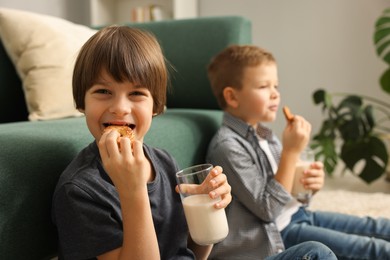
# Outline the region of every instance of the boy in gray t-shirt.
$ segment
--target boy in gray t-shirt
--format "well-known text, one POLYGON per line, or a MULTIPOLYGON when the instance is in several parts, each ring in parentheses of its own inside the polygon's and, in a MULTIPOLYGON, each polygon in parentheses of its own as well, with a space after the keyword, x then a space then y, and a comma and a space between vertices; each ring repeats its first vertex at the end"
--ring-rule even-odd
MULTIPOLYGON (((52 218, 58 228, 60 259, 184 259, 206 259, 212 247, 196 245, 189 237, 187 228, 179 195, 175 191, 175 174, 178 170, 175 160, 164 151, 148 147, 142 142, 150 127, 152 118, 162 112, 166 103, 167 71, 164 58, 156 38, 145 31, 124 26, 111 26, 100 30, 85 43, 76 60, 73 76, 73 95, 77 109, 85 114, 87 127, 96 140, 85 148, 61 175, 53 197, 52 218), (115 129, 109 131, 108 126, 124 127, 135 136, 134 140, 120 135, 115 129)), ((221 196, 222 200, 215 204, 214 208, 224 208, 231 202, 230 187, 221 167, 216 166, 210 171, 209 176, 201 188, 205 186, 211 190, 209 194, 212 198, 221 196)))

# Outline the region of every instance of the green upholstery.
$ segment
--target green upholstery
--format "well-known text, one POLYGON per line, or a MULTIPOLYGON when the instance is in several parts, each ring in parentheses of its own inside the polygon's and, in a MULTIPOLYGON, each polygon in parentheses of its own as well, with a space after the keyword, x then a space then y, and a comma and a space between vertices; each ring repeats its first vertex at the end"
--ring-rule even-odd
POLYGON ((209 142, 221 123, 222 119, 222 112, 217 110, 189 109, 169 109, 166 113, 153 119, 153 123, 151 129, 145 137, 145 143, 155 147, 165 149, 173 155, 178 162, 181 168, 204 162, 206 150, 209 142))
POLYGON ((51 195, 53 191, 61 170, 65 168, 80 149, 93 140, 87 129, 83 118, 40 122, 30 122, 12 123, 0 125, 0 245, 1 259, 41 259, 45 256, 56 253, 55 227, 51 223, 50 215, 51 201, 51 195))
MULTIPOLYGON (((94 140, 87 129, 84 118, 74 118, 37 122, 26 121, 27 115, 20 80, 0 43, 0 112, 0 173, 0 259, 46 259, 57 254, 57 241, 56 230, 50 219, 51 197, 59 175, 80 150, 94 140), (20 111, 12 116, 11 111, 20 111)), ((168 108, 165 113, 154 118, 151 129, 145 138, 147 144, 165 149, 176 158, 181 168, 203 162, 208 143, 222 121, 222 112, 217 108, 206 77, 206 66, 210 58, 227 45, 234 43, 251 43, 251 28, 249 20, 239 17, 217 17, 170 21, 158 23, 139 24, 135 25, 151 30, 157 37, 161 43, 168 59, 175 66, 172 83, 172 91, 169 95, 168 108)))
POLYGON ((217 103, 212 93, 207 77, 206 67, 212 57, 228 45, 235 43, 247 43, 251 41, 251 36, 249 22, 239 17, 214 17, 199 19, 196 24, 191 20, 179 20, 174 24, 168 21, 159 23, 139 24, 131 25, 138 27, 147 29, 153 32, 159 40, 168 61, 173 65, 177 72, 172 72, 172 84, 174 88, 172 92, 168 94, 167 106, 170 108, 191 108, 218 109, 217 103))

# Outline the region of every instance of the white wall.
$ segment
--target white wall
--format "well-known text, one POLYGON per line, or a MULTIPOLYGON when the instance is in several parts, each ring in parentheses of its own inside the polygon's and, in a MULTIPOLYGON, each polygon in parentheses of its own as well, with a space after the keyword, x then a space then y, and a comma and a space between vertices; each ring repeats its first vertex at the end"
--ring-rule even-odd
MULTIPOLYGON (((306 117, 313 124, 313 133, 317 131, 321 122, 321 113, 320 108, 313 105, 312 98, 313 91, 321 87, 331 91, 344 91, 375 96, 388 101, 390 96, 380 90, 378 80, 386 65, 376 55, 372 39, 375 21, 385 7, 390 6, 390 0, 328 0, 324 1, 302 0, 199 0, 199 16, 241 15, 252 21, 253 35, 253 43, 269 50, 274 54, 278 62, 280 85, 282 96, 282 103, 290 106, 293 111, 306 117)), ((10 7, 38 12, 65 18, 72 21, 85 24, 89 23, 88 0, 0 0, 0 7, 10 7)), ((277 122, 271 126, 279 136, 284 126, 283 118, 279 115, 277 122)))
MULTIPOLYGON (((322 1, 302 0, 286 1, 280 0, 200 0, 200 16, 239 15, 246 17, 252 21, 253 37, 253 43, 269 50, 274 54, 278 62, 280 84, 282 96, 282 104, 289 105, 293 112, 303 115, 313 124, 313 133, 317 131, 321 123, 321 108, 313 105, 312 94, 316 89, 323 88, 332 91, 345 91, 371 95, 379 97, 383 100, 389 100, 390 96, 381 91, 378 82, 380 76, 386 66, 376 55, 372 39, 375 21, 385 7, 390 7, 390 0, 330 0, 322 1)), ((271 126, 279 136, 285 125, 280 113, 277 122, 271 126)))
POLYGON ((64 18, 77 23, 85 24, 89 24, 90 20, 90 15, 88 10, 89 6, 89 1, 85 0, 0 0, 0 7, 12 8, 35 12, 54 16, 64 18))

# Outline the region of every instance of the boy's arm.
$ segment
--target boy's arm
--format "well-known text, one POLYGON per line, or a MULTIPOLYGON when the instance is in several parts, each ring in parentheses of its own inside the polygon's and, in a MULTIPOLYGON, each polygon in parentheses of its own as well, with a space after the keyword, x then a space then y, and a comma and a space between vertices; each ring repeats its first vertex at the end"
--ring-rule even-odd
POLYGON ((159 249, 151 211, 147 187, 147 182, 152 179, 154 175, 150 163, 143 153, 142 142, 135 140, 131 148, 130 139, 122 138, 120 145, 120 151, 117 144, 117 135, 111 135, 104 133, 99 142, 99 150, 105 170, 107 171, 118 192, 121 205, 121 209, 123 225, 123 243, 121 248, 106 253, 97 257, 100 259, 152 259, 160 259, 159 249))
POLYGON ((111 251, 97 257, 99 260, 134 259, 160 259, 159 251, 153 223, 151 209, 150 210, 147 188, 130 193, 120 192, 120 197, 123 222, 123 243, 122 247, 111 251), (137 211, 137 215, 133 213, 137 211))
POLYGON ((274 179, 269 177, 267 173, 262 171, 260 166, 257 162, 257 155, 249 145, 234 138, 222 138, 215 141, 210 145, 207 157, 207 161, 213 164, 222 166, 232 189, 232 195, 249 211, 258 218, 264 221, 274 221, 284 207, 291 199, 291 195, 283 188, 281 184, 274 179))
POLYGON ((291 192, 295 173, 296 164, 299 160, 299 156, 302 151, 307 145, 309 141, 311 129, 310 123, 306 121, 302 116, 294 115, 292 119, 287 119, 287 125, 283 133, 283 147, 279 164, 278 169, 275 175, 275 179, 287 190, 285 191, 291 192))
POLYGON ((281 156, 279 164, 278 169, 275 175, 275 180, 279 182, 284 188, 287 192, 291 193, 294 179, 296 164, 299 158, 299 152, 297 152, 282 150, 281 156))

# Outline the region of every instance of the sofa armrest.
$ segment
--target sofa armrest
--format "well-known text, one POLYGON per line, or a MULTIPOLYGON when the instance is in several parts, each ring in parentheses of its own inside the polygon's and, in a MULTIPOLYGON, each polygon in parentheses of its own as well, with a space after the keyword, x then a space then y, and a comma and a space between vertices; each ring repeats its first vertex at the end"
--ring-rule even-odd
POLYGON ((50 214, 52 194, 60 174, 80 150, 94 139, 87 130, 84 118, 74 118, 41 122, 23 122, 4 124, 0 124, 0 242, 1 259, 41 259, 56 253, 57 248, 56 229, 52 223, 50 214))

